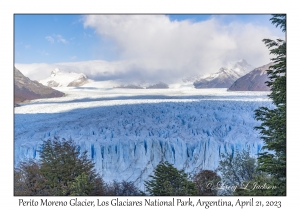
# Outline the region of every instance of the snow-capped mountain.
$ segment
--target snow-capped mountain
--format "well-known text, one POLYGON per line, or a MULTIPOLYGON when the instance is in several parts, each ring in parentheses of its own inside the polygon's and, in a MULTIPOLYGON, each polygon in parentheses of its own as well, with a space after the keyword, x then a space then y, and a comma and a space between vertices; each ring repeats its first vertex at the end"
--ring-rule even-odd
POLYGON ((267 73, 267 71, 271 65, 274 65, 274 63, 270 63, 257 68, 256 68, 247 74, 240 78, 235 81, 228 90, 231 91, 269 91, 270 89, 271 88, 267 86, 265 82, 269 80, 267 73))
POLYGON ((50 77, 49 77, 46 79, 39 81, 41 83, 46 86, 51 87, 74 87, 81 86, 89 82, 89 81, 86 75, 82 73, 68 72, 63 71, 58 68, 54 68, 56 69, 52 71, 50 77))
POLYGON ((254 69, 254 67, 247 63, 246 60, 243 59, 234 64, 233 63, 229 63, 224 67, 220 68, 219 71, 213 74, 206 76, 201 77, 201 78, 194 82, 195 89, 196 88, 227 88, 231 86, 236 80, 242 76, 243 76, 249 72, 254 69))
POLYGON ((101 175, 105 181, 134 181, 143 191, 144 183, 160 161, 168 161, 179 169, 183 169, 189 173, 197 172, 201 169, 216 169, 222 153, 229 153, 234 155, 236 151, 249 148, 252 155, 256 155, 263 145, 258 131, 252 129, 260 123, 254 119, 254 110, 262 106, 272 107, 272 103, 268 99, 267 94, 259 92, 228 92, 223 89, 198 90, 192 89, 150 89, 146 91, 142 89, 121 89, 117 88, 107 89, 105 84, 102 89, 100 84, 92 86, 90 82, 79 89, 60 88, 66 90, 67 96, 62 98, 42 100, 41 103, 31 104, 27 106, 15 108, 14 139, 14 155, 15 167, 21 161, 31 158, 38 159, 41 141, 57 137, 68 139, 72 138, 80 147, 80 151, 86 151, 95 164, 96 169, 101 175))
POLYGON ((23 75, 18 69, 14 68, 14 103, 16 104, 24 101, 29 100, 44 98, 61 97, 65 94, 61 92, 45 86, 36 81, 33 81, 23 75))

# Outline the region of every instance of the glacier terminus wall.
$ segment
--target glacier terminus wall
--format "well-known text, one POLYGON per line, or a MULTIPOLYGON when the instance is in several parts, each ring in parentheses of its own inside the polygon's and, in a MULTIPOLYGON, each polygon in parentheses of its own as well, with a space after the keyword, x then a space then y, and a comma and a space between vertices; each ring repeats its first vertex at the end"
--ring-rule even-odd
POLYGON ((179 169, 183 169, 189 173, 194 173, 202 169, 216 169, 222 153, 228 153, 232 154, 243 149, 249 149, 252 155, 256 155, 263 145, 258 132, 253 128, 260 124, 254 118, 254 110, 262 106, 272 107, 271 101, 267 100, 267 94, 262 92, 248 93, 229 93, 222 89, 213 91, 198 90, 178 92, 167 90, 163 93, 152 90, 145 95, 145 90, 130 90, 132 94, 125 96, 116 92, 121 90, 110 90, 110 95, 104 95, 101 89, 88 89, 84 92, 75 88, 63 89, 67 96, 59 99, 39 99, 15 108, 14 123, 14 160, 15 168, 21 162, 32 158, 38 160, 41 141, 56 137, 68 139, 72 138, 79 146, 81 151, 87 151, 90 158, 94 161, 96 169, 106 181, 121 180, 133 181, 143 190, 144 183, 160 161, 168 161, 179 169))

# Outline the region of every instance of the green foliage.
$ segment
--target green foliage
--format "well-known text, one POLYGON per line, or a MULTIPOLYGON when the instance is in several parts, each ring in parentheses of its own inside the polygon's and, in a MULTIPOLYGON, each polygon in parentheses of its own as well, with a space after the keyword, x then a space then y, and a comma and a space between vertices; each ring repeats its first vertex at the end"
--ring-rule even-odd
MULTIPOLYGON (((240 152, 237 151, 234 155, 230 154, 222 154, 222 158, 219 163, 217 170, 221 175, 222 179, 222 183, 227 186, 234 186, 241 187, 245 184, 244 183, 249 181, 253 179, 257 172, 256 170, 257 166, 256 160, 255 158, 250 156, 250 152, 245 150, 244 150, 240 152)), ((225 189, 221 191, 218 193, 225 195, 230 195, 233 193, 232 189, 225 189)))
POLYGON ((68 140, 55 138, 54 140, 48 140, 43 142, 40 153, 41 160, 37 162, 31 160, 27 162, 22 162, 19 168, 15 168, 14 173, 14 194, 18 196, 70 196, 126 196, 135 195, 133 196, 143 195, 132 182, 123 181, 119 182, 115 181, 111 184, 106 183, 94 172, 94 164, 87 157, 86 152, 80 153, 79 149, 72 140, 68 140))
POLYGON ((70 195, 73 196, 85 196, 89 194, 89 191, 90 193, 92 189, 90 188, 92 187, 89 183, 89 178, 87 174, 85 173, 80 174, 82 175, 77 176, 73 182, 72 181, 71 186, 70 195))
POLYGON ((83 181, 81 176, 87 176, 85 183, 86 184, 85 188, 91 191, 93 184, 93 182, 97 176, 94 170, 94 163, 87 158, 86 151, 81 154, 78 148, 72 140, 59 139, 55 138, 54 140, 48 140, 43 142, 42 147, 40 154, 41 159, 40 162, 40 171, 41 175, 45 178, 44 185, 48 187, 52 195, 70 195, 72 191, 72 186, 76 180, 82 184, 83 181))
POLYGON ((278 26, 283 30, 281 31, 286 32, 286 15, 284 14, 276 14, 270 19, 273 25, 274 23, 277 28, 278 26))
POLYGON ((154 172, 154 175, 150 175, 151 180, 150 181, 146 181, 145 184, 147 191, 151 194, 149 195, 158 196, 183 196, 183 195, 187 196, 196 195, 196 191, 194 183, 188 179, 188 175, 182 170, 178 170, 171 164, 167 162, 160 162, 162 163, 158 164, 154 172))
POLYGON ((44 179, 42 175, 40 173, 40 167, 36 162, 32 161, 27 161, 29 162, 22 162, 20 163, 20 167, 15 169, 14 172, 14 195, 19 196, 24 196, 43 195, 47 195, 47 193, 44 188, 43 188, 41 183, 43 183, 44 179))
MULTIPOLYGON (((260 126, 254 127, 259 130, 264 143, 263 152, 260 153, 258 160, 260 170, 272 176, 275 181, 273 182, 278 184, 278 189, 273 191, 273 195, 286 195, 286 41, 279 39, 275 40, 265 39, 263 41, 270 50, 270 54, 272 54, 276 57, 271 59, 274 63, 267 72, 270 80, 267 84, 271 89, 271 93, 269 96, 276 107, 273 109, 262 107, 255 111, 255 115, 256 119, 262 122, 260 126)), ((286 30, 286 15, 274 15, 271 19, 272 23, 281 28, 284 33, 286 30)))
POLYGON ((199 172, 201 173, 196 174, 193 178, 193 182, 195 183, 197 191, 197 195, 202 196, 213 196, 217 195, 217 188, 216 188, 221 180, 220 176, 215 172, 210 170, 203 170, 199 172))
POLYGON ((241 152, 237 152, 234 156, 230 154, 222 155, 222 159, 217 170, 220 172, 222 179, 221 184, 218 185, 222 188, 218 193, 220 195, 251 196, 261 196, 274 195, 274 193, 282 191, 278 185, 278 180, 272 176, 266 173, 259 170, 258 165, 256 158, 250 156, 250 152, 244 150, 241 152), (235 187, 233 188, 226 189, 226 186, 235 187))
POLYGON ((52 196, 55 195, 98 195, 104 193, 103 186, 104 184, 102 180, 94 171, 94 164, 87 157, 86 152, 80 154, 79 149, 71 139, 67 141, 64 139, 60 140, 56 138, 53 140, 44 141, 41 147, 40 154, 41 160, 38 162, 31 160, 27 162, 21 162, 19 168, 15 168, 14 173, 14 191, 15 195, 36 195, 34 196, 41 195, 43 196, 48 195, 52 196))
POLYGON ((257 164, 256 166, 256 159, 250 156, 250 152, 245 150, 244 150, 240 152, 236 151, 235 155, 229 154, 222 154, 222 158, 220 161, 219 166, 217 170, 221 173, 222 177, 222 180, 227 182, 228 184, 235 185, 241 185, 244 181, 251 180, 253 177, 253 173, 254 175, 257 164))

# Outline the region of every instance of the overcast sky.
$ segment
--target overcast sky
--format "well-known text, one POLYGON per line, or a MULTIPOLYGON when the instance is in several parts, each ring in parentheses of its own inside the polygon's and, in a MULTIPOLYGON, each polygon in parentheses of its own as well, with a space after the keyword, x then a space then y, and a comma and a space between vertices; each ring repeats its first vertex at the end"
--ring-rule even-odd
POLYGON ((244 58, 248 63, 255 67, 270 63, 269 51, 261 40, 267 38, 284 38, 284 34, 269 21, 272 15, 213 15, 14 15, 14 28, 15 66, 29 78, 37 80, 47 78, 56 66, 62 70, 86 73, 89 78, 97 80, 118 79, 133 80, 170 81, 184 78, 195 75, 202 75, 216 72, 228 62, 235 62, 244 58))

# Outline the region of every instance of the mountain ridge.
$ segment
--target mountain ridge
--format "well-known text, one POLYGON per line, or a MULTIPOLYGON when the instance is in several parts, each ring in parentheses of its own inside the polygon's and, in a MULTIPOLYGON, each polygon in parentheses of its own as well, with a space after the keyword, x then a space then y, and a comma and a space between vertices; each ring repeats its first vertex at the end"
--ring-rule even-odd
POLYGON ((14 67, 14 103, 15 105, 22 102, 29 100, 44 98, 63 97, 65 94, 59 91, 53 89, 49 87, 45 86, 40 83, 39 82, 30 80, 29 78, 24 76, 18 69, 14 67))
POLYGON ((204 76, 197 80, 193 83, 195 88, 199 89, 200 88, 229 88, 239 77, 243 76, 255 68, 252 65, 248 64, 246 60, 242 59, 240 60, 234 64, 230 63, 228 63, 226 67, 221 67, 218 72, 211 74, 207 76, 204 76))
POLYGON ((51 73, 50 77, 47 78, 39 81, 42 84, 49 87, 76 87, 81 86, 90 82, 86 75, 82 73, 68 72, 63 71, 58 68, 55 68, 51 73))
POLYGON ((268 74, 267 76, 267 71, 271 65, 275 64, 271 62, 271 63, 258 67, 253 70, 252 71, 236 80, 228 89, 228 91, 269 91, 270 89, 271 88, 266 85, 266 81, 269 81, 268 74))

